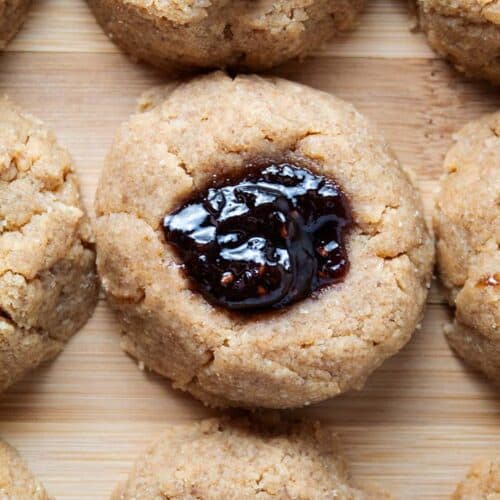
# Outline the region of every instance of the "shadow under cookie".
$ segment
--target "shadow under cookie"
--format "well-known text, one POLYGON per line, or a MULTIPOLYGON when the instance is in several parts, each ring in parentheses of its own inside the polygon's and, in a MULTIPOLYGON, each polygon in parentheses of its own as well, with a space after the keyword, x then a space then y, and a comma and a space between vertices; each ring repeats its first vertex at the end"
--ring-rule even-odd
POLYGON ((0 0, 0 49, 5 48, 8 43, 17 33, 26 19, 31 0, 0 0))

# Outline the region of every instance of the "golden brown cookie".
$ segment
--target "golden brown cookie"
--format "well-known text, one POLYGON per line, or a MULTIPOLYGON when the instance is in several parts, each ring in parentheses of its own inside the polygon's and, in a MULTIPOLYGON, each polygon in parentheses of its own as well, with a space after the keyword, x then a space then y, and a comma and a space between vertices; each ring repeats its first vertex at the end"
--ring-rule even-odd
POLYGON ((456 308, 455 321, 446 327, 446 335, 451 346, 460 356, 477 369, 481 370, 496 382, 500 383, 500 167, 500 112, 470 123, 455 136, 453 145, 445 159, 445 173, 436 205, 435 224, 439 273, 443 282, 449 293, 449 302, 456 308))
POLYGON ((467 477, 460 483, 452 496, 452 500, 500 500, 500 457, 496 457, 495 459, 482 461, 472 466, 468 473, 467 477))
POLYGON ((450 60, 457 69, 472 77, 487 79, 500 85, 500 0, 417 0, 420 24, 427 35, 429 42, 436 52, 450 60))
POLYGON ((112 500, 153 499, 169 498, 184 499, 199 498, 208 499, 236 498, 244 500, 258 498, 263 500, 292 498, 296 499, 337 498, 345 500, 388 499, 389 495, 374 487, 361 489, 353 483, 345 462, 338 452, 336 438, 332 430, 313 422, 289 423, 281 421, 263 423, 256 420, 223 418, 206 420, 195 424, 173 427, 166 432, 138 458, 126 482, 118 486, 112 496, 112 500))
POLYGON ((50 499, 43 486, 33 475, 21 458, 16 450, 3 441, 0 441, 0 498, 7 500, 48 500, 50 499))
MULTIPOLYGON (((110 304, 116 310, 122 326, 124 349, 151 369, 173 380, 175 387, 186 390, 209 405, 285 408, 307 405, 362 386, 370 373, 408 342, 422 316, 433 259, 433 243, 424 222, 419 194, 375 129, 352 106, 328 94, 281 79, 244 76, 233 79, 219 72, 165 89, 141 105, 145 112, 137 114, 121 127, 105 163, 96 196, 98 268, 110 304), (339 282, 277 310, 247 313, 216 306, 197 290, 198 284, 187 275, 184 262, 174 247, 165 241, 164 219, 194 194, 202 192, 215 181, 240 176, 251 170, 252 162, 263 158, 286 159, 293 165, 307 165, 311 172, 338 184, 351 205, 353 224, 341 246, 345 249, 351 266, 339 282)), ((275 223, 274 214, 253 219, 267 235, 275 223)), ((232 283, 238 285, 255 268, 242 270, 232 283)), ((292 232, 277 228, 273 236, 286 240, 292 232)), ((319 259, 326 248, 317 246, 310 256, 319 259)), ((248 233, 252 221, 242 224, 239 233, 248 233)), ((266 298, 266 282, 256 293, 266 298)), ((267 263, 262 269, 266 277, 268 269, 267 263)))
POLYGON ((31 0, 0 0, 0 49, 4 48, 7 44, 14 36, 18 31, 26 19, 31 0))
POLYGON ((215 68, 228 67, 256 71, 274 66, 292 58, 303 56, 334 35, 351 27, 356 16, 364 5, 365 0, 232 0, 152 2, 148 0, 87 0, 98 20, 109 37, 133 57, 166 69, 215 68))
POLYGON ((66 342, 89 318, 97 301, 98 285, 95 267, 95 256, 92 231, 80 199, 78 183, 68 151, 58 145, 54 136, 41 122, 19 110, 6 98, 0 100, 0 391, 25 375, 27 371, 58 354, 66 342))

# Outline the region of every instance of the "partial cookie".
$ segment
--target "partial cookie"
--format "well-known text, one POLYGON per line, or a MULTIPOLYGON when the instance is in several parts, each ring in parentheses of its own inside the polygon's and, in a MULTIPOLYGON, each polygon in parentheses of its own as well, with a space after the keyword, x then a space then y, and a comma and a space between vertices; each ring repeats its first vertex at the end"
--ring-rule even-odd
POLYGON ((249 499, 293 498, 298 499, 328 498, 355 499, 379 499, 391 497, 376 488, 361 489, 354 484, 344 461, 338 452, 335 436, 332 430, 315 423, 259 422, 255 420, 222 418, 203 421, 199 423, 171 428, 136 461, 127 481, 119 485, 112 496, 112 500, 176 498, 181 499, 193 498, 214 499, 228 498, 249 499))
POLYGON ((0 103, 0 390, 5 389, 43 361, 53 358, 61 351, 66 341, 85 323, 92 313, 98 297, 98 284, 95 266, 94 242, 89 220, 81 203, 78 184, 72 161, 67 151, 58 145, 54 136, 41 122, 21 111, 5 98, 0 103))
POLYGON ((0 49, 4 48, 7 44, 14 36, 17 33, 27 17, 28 9, 31 3, 31 0, 0 0, 0 49))
POLYGON ((175 387, 188 391, 209 405, 286 408, 310 404, 355 388, 360 389, 370 373, 407 343, 422 316, 433 261, 433 243, 423 219, 420 195, 376 130, 350 105, 325 93, 281 79, 244 76, 233 79, 219 72, 171 87, 141 105, 146 111, 133 117, 119 130, 102 172, 96 198, 98 267, 108 299, 122 323, 124 349, 153 370, 173 380, 175 387), (222 182, 227 189, 212 191, 212 216, 195 207, 192 220, 179 224, 168 218, 186 202, 222 182), (226 186, 258 171, 258 164, 267 168, 268 183, 249 180, 246 187, 226 186), (197 236, 209 239, 182 255, 174 234, 191 245, 197 236), (281 182, 286 176, 299 201, 287 197, 281 182), (201 271, 201 282, 193 278, 189 270, 201 271), (174 230, 176 226, 193 232, 184 236, 174 230), (260 205, 249 211, 246 202, 260 205), (165 238, 169 230, 174 235, 168 243, 165 238), (254 302, 256 309, 240 310, 254 302), (211 237, 218 232, 216 245, 211 237))
POLYGON ((446 334, 451 347, 472 366, 482 371, 495 381, 500 384, 500 167, 500 112, 470 123, 455 136, 455 143, 446 156, 445 163, 446 174, 442 181, 440 194, 437 199, 434 223, 437 241, 438 266, 441 279, 448 290, 450 303, 457 309, 454 323, 446 327, 446 334))
POLYGON ((87 0, 103 28, 112 40, 133 57, 166 69, 214 68, 229 67, 235 69, 256 71, 271 67, 293 58, 303 56, 334 35, 351 27, 366 0, 252 0, 220 0, 204 1, 152 2, 148 0, 87 0))
POLYGON ((3 441, 0 441, 0 498, 8 500, 49 500, 50 498, 41 483, 36 479, 18 454, 16 450, 3 441))
POLYGON ((460 483, 452 496, 452 500, 496 500, 500 499, 500 457, 491 460, 480 462, 472 466, 466 478, 460 483))
POLYGON ((420 25, 427 34, 429 42, 436 52, 450 60, 457 69, 472 77, 487 79, 496 84, 500 84, 500 2, 496 0, 457 0, 453 1, 445 0, 417 0, 419 12, 420 25))

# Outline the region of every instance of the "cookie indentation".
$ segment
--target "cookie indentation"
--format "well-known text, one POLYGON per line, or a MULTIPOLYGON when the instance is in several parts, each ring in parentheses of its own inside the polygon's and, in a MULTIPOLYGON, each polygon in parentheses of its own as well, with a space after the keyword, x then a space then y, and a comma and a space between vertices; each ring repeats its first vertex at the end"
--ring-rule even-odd
POLYGON ((346 196, 333 180, 315 174, 309 170, 286 161, 268 161, 247 168, 243 177, 225 181, 197 195, 174 212, 165 216, 163 223, 166 240, 175 246, 185 264, 187 273, 199 291, 212 303, 233 310, 246 311, 266 309, 278 309, 305 298, 324 287, 342 281, 350 268, 344 237, 352 223, 351 211, 346 196))

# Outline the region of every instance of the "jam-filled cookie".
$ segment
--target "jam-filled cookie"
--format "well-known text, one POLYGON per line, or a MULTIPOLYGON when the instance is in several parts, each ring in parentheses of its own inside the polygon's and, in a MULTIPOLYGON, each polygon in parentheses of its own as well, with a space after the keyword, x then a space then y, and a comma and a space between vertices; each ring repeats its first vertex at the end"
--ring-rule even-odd
POLYGON ((39 480, 35 478, 15 449, 3 441, 0 441, 0 498, 8 500, 51 500, 49 496, 42 485, 39 480))
POLYGON ((221 418, 207 420, 197 423, 173 427, 167 431, 138 458, 126 482, 118 486, 112 496, 112 500, 176 498, 182 499, 193 498, 214 499, 229 498, 265 500, 279 498, 307 499, 311 498, 336 498, 358 500, 392 498, 374 486, 362 489, 354 485, 345 462, 339 454, 334 431, 315 422, 294 423, 276 420, 263 422, 257 420, 221 418))
POLYGON ((362 386, 368 375, 409 340, 423 312, 433 257, 433 244, 423 219, 419 194, 390 151, 364 117, 350 105, 327 94, 286 80, 246 76, 233 79, 219 72, 150 94, 142 103, 143 111, 121 127, 105 163, 96 198, 98 267, 108 299, 122 321, 124 349, 152 369, 210 405, 287 408, 309 404, 362 386))
POLYGON ((446 171, 436 205, 435 222, 438 262, 441 279, 448 290, 450 303, 456 308, 455 321, 444 329, 451 347, 465 360, 500 384, 500 185, 500 112, 484 117, 469 124, 455 136, 455 143, 446 156, 445 163, 446 171))
POLYGON ((72 161, 67 151, 58 145, 54 136, 41 122, 17 109, 11 102, 4 98, 0 102, 0 390, 4 389, 45 360, 52 358, 61 351, 66 340, 84 324, 91 314, 97 299, 98 289, 93 238, 89 222, 81 203, 76 175, 73 170, 72 161))
POLYGON ((472 77, 487 79, 500 85, 500 3, 496 0, 417 0, 420 25, 427 35, 430 44, 437 53, 447 58, 461 71, 472 77))
POLYGON ((31 1, 32 0, 0 0, 0 49, 3 49, 19 30, 26 18, 31 1))
POLYGON ((468 473, 466 478, 460 483, 452 496, 452 500, 496 500, 500 498, 500 455, 494 459, 482 461, 472 466, 468 473))
POLYGON ((167 69, 215 68, 230 67, 234 69, 256 71, 271 67, 293 58, 303 56, 334 35, 351 27, 366 0, 231 0, 156 2, 145 0, 87 0, 98 20, 109 37, 133 57, 167 69))

